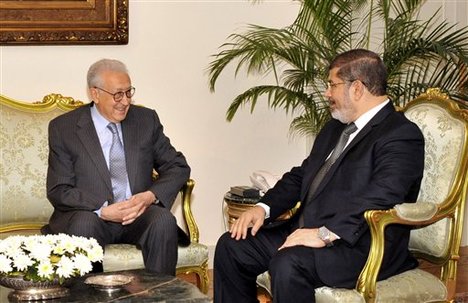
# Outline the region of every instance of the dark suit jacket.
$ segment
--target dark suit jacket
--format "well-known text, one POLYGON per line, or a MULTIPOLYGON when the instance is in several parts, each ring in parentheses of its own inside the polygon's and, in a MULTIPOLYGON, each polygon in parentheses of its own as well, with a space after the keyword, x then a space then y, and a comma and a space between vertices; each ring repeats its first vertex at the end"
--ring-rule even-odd
MULTIPOLYGON (((51 121, 49 125, 49 162, 47 178, 47 196, 54 208, 49 224, 51 232, 58 232, 65 228, 73 210, 81 210, 94 211, 100 208, 105 201, 113 202, 113 196, 110 176, 98 137, 90 113, 91 104, 82 107, 60 116, 51 121)), ((163 127, 155 111, 147 108, 131 105, 126 118, 121 124, 126 157, 126 163, 130 187, 133 194, 149 190, 153 192, 164 207, 170 209, 178 192, 188 179, 190 174, 190 169, 183 154, 175 150, 170 141, 163 133, 163 127), (152 178, 153 168, 158 172, 159 177, 155 182, 152 178)))
MULTIPOLYGON (((341 154, 309 201, 308 206, 302 208, 305 227, 316 227, 325 226, 340 237, 331 248, 317 249, 315 254, 317 271, 320 277, 328 286, 353 287, 362 268, 366 261, 370 245, 370 234, 363 213, 370 209, 388 209, 399 203, 416 201, 423 173, 424 163, 424 138, 418 127, 408 120, 389 103, 373 117, 341 154)), ((317 136, 310 155, 302 164, 284 175, 274 188, 267 192, 261 201, 270 206, 270 221, 294 206, 296 202, 304 200, 312 180, 335 145, 345 125, 336 120, 331 120, 317 136)), ((383 264, 379 278, 385 278, 416 266, 417 262, 411 257, 408 251, 409 229, 401 226, 389 226, 386 231, 386 244, 383 264)))

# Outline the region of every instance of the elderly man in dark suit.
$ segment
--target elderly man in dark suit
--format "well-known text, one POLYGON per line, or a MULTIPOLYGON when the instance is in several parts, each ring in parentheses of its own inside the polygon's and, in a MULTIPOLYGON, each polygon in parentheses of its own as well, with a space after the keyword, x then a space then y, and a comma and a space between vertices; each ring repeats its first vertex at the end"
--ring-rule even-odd
MULTIPOLYGON (((396 111, 386 95, 387 74, 385 66, 377 54, 366 50, 358 49, 338 55, 329 67, 328 87, 325 94, 329 101, 332 120, 327 123, 317 136, 309 157, 299 166, 286 173, 278 183, 264 195, 258 205, 243 213, 217 243, 214 264, 214 301, 219 303, 240 302, 257 302, 255 282, 257 275, 268 269, 271 275, 274 302, 315 302, 314 289, 323 286, 353 288, 367 257, 370 246, 370 235, 363 213, 370 209, 389 209, 398 203, 416 201, 423 173, 424 159, 424 139, 418 127, 396 111), (298 200, 303 202, 297 216, 279 227, 274 221, 278 216, 295 205, 298 200)), ((408 252, 409 228, 396 225, 387 228, 384 259, 378 279, 384 279, 417 266, 417 262, 408 252)))
POLYGON ((145 266, 148 271, 174 275, 177 261, 178 229, 175 218, 170 210, 176 196, 189 177, 190 169, 184 156, 173 147, 163 131, 163 127, 155 110, 132 105, 132 99, 135 89, 132 85, 127 69, 123 63, 117 60, 103 59, 93 64, 88 71, 87 79, 89 94, 93 101, 88 105, 62 115, 51 121, 49 125, 49 164, 47 178, 47 195, 54 208, 49 224, 42 231, 46 233, 64 233, 95 238, 103 246, 110 243, 129 243, 139 245, 142 250, 145 266), (159 177, 154 181, 153 169, 157 171, 159 177))

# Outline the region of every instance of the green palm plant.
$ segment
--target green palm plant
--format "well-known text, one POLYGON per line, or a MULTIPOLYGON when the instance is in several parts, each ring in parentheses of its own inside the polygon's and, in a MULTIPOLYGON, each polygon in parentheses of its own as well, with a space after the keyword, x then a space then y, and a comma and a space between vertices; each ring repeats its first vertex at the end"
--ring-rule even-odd
POLYGON ((214 92, 217 79, 229 64, 236 64, 235 74, 244 71, 249 75, 262 74, 273 74, 273 83, 263 84, 249 88, 234 99, 227 110, 227 120, 231 121, 240 108, 249 105, 252 113, 258 101, 265 96, 270 108, 281 108, 294 116, 290 129, 292 133, 303 135, 315 134, 330 117, 326 100, 323 95, 326 88, 327 76, 327 68, 330 62, 338 53, 355 48, 363 48, 372 49, 381 55, 389 71, 388 94, 395 105, 401 106, 430 87, 437 87, 464 106, 468 106, 468 27, 457 29, 445 21, 437 22, 439 12, 435 12, 429 20, 418 20, 418 14, 425 0, 299 0, 301 5, 297 18, 290 26, 278 29, 252 25, 243 33, 235 33, 229 36, 228 41, 222 45, 208 68, 210 90, 214 92))

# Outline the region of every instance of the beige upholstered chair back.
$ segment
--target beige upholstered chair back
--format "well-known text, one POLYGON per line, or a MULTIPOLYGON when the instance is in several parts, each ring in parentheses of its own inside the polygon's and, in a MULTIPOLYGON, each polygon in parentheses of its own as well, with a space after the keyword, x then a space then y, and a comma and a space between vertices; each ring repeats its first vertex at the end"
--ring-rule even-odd
MULTIPOLYGON (((466 149, 468 136, 466 125, 458 114, 451 110, 451 103, 447 102, 446 97, 435 90, 430 91, 412 102, 405 110, 405 115, 419 126, 423 133, 425 140, 425 163, 424 174, 418 202, 426 202, 435 203, 447 208, 455 207, 456 199, 466 199, 466 187, 463 194, 456 194, 463 190, 463 183, 460 168, 466 167, 466 149), (452 202, 451 206, 447 205, 452 202)), ((413 230, 410 239, 410 249, 414 252, 426 254, 442 259, 448 252, 448 248, 458 232, 460 238, 462 226, 456 226, 456 218, 446 218, 426 227, 413 230)), ((462 208, 458 214, 463 216, 462 208)))
POLYGON ((48 152, 48 123, 51 119, 77 106, 81 102, 75 102, 70 98, 64 98, 60 95, 48 95, 42 102, 35 104, 27 104, 0 96, 0 203, 0 227, 4 227, 17 224, 26 225, 30 223, 47 223, 53 209, 46 197, 46 179, 48 152))

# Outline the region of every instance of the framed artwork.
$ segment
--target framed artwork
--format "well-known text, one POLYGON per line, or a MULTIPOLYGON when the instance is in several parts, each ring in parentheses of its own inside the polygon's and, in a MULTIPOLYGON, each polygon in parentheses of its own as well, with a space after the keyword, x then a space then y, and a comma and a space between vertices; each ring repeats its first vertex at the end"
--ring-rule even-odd
POLYGON ((65 44, 83 45, 88 44, 128 44, 128 0, 10 0, 0 0, 0 45, 65 44))

